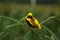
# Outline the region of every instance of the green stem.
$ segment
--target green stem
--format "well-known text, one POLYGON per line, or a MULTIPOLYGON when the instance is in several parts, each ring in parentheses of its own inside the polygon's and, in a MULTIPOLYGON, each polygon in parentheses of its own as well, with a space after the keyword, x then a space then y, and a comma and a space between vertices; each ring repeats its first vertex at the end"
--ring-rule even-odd
POLYGON ((54 16, 50 17, 40 23, 42 24, 54 18, 55 18, 57 17, 54 16))
POLYGON ((13 18, 4 16, 0 16, 0 17, 12 20, 16 22, 20 22, 20 21, 13 18))
POLYGON ((47 30, 50 34, 54 36, 56 40, 60 40, 59 39, 51 30, 46 27, 42 25, 43 28, 47 30))
MULTIPOLYGON (((48 32, 54 36, 56 40, 60 40, 59 39, 51 30, 46 27, 42 25, 42 27, 48 31, 48 32)), ((52 19, 53 18, 54 18, 58 19, 54 16, 48 18, 42 22, 40 23, 42 24, 52 19)))
MULTIPOLYGON (((9 28, 16 25, 22 25, 24 24, 20 22, 20 21, 13 18, 4 16, 0 16, 0 17, 12 20, 16 22, 17 22, 17 24, 13 24, 11 25, 5 26, 5 30, 4 31, 0 33, 0 35, 4 34, 4 33, 7 29, 8 28, 9 28)), ((20 19, 23 20, 25 19, 20 19)))

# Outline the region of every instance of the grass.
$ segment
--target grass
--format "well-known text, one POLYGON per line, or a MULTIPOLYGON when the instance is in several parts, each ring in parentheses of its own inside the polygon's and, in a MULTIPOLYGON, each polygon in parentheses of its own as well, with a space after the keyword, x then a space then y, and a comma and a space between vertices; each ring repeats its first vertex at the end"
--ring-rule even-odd
MULTIPOLYGON (((17 20, 9 17, 1 16, 0 17, 6 18, 12 20, 18 23, 17 24, 12 24, 12 25, 5 26, 6 29, 5 30, 7 30, 9 28, 17 25, 23 25, 24 24, 17 20)), ((52 35, 52 37, 54 37, 54 39, 59 40, 54 33, 50 30, 47 27, 43 26, 42 27, 46 30, 52 35)), ((56 18, 54 16, 47 19, 42 22, 41 22, 42 24, 44 23, 52 18, 56 18)), ((40 38, 33 30, 31 30, 33 34, 40 38)), ((2 35, 5 31, 1 32, 0 35, 2 35)), ((40 39, 43 40, 43 39, 40 39)), ((21 20, 22 20, 22 19, 21 20)), ((43 38, 43 37, 42 37, 43 38)), ((52 39, 53 39, 53 38, 52 39)), ((51 40, 51 39, 50 40, 51 40)))
MULTIPOLYGON (((0 6, 0 40, 59 40, 60 39, 60 36, 56 36, 59 35, 59 32, 60 30, 57 29, 51 29, 48 27, 55 28, 55 27, 54 27, 50 25, 49 27, 48 25, 51 20, 56 19, 56 21, 59 21, 58 23, 60 24, 60 17, 58 17, 55 15, 55 16, 51 16, 51 17, 49 15, 40 14, 40 12, 37 13, 37 16, 36 13, 35 14, 33 13, 34 16, 39 20, 40 23, 41 23, 43 29, 42 30, 38 30, 37 28, 33 29, 32 28, 28 27, 28 25, 26 24, 26 22, 25 22, 25 17, 27 13, 30 10, 29 8, 30 6, 27 6, 28 7, 28 10, 25 10, 25 9, 27 9, 26 6, 25 7, 23 5, 20 7, 20 5, 19 6, 15 4, 10 4, 8 5, 7 3, 6 6, 0 6), (53 30, 58 30, 57 34, 56 32, 54 32, 53 30), (48 17, 45 17, 45 16, 48 16, 48 17), (46 24, 46 22, 49 22, 46 24), (5 8, 6 10, 4 10, 5 8), (40 15, 42 15, 41 17, 40 15), (10 10, 8 11, 8 10, 10 10), (9 11, 11 11, 9 12, 9 11), (38 18, 38 17, 40 17, 38 18), (42 21, 42 20, 44 20, 42 21), (21 10, 22 9, 22 10, 21 10), (24 9, 24 10, 23 9, 24 9), (4 11, 3 10, 4 10, 4 11)), ((56 28, 59 28, 60 29, 59 27, 60 25, 59 26, 56 26, 56 28)), ((55 22, 54 20, 53 22, 55 22)), ((58 25, 58 24, 55 24, 58 25)), ((2 4, 1 4, 2 5, 2 4)), ((3 5, 4 5, 4 4, 3 5)), ((39 10, 39 9, 38 10, 39 10)), ((53 24, 52 24, 53 25, 53 24)))

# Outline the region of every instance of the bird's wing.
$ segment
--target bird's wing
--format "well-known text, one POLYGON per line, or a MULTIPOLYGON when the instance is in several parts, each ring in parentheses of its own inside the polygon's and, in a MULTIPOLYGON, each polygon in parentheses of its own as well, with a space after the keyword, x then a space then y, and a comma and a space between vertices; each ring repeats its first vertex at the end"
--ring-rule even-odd
POLYGON ((33 25, 33 21, 31 19, 27 18, 27 21, 32 25, 33 25))
POLYGON ((35 19, 34 24, 37 28, 41 29, 41 26, 37 19, 35 19))

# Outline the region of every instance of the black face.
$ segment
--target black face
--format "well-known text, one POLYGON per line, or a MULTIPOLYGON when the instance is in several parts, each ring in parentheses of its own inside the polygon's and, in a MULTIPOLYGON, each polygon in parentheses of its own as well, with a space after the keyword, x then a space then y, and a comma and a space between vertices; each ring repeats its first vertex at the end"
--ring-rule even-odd
POLYGON ((33 16, 28 16, 28 18, 31 18, 34 22, 33 16))
POLYGON ((29 15, 28 18, 32 18, 33 17, 29 15))

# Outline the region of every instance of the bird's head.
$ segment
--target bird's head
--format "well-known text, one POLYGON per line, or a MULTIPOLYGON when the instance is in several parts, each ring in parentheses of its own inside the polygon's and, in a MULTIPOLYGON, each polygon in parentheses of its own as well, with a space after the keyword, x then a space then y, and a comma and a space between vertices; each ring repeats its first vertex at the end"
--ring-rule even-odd
POLYGON ((28 13, 27 16, 27 18, 32 18, 33 14, 32 16, 32 13, 28 13))

